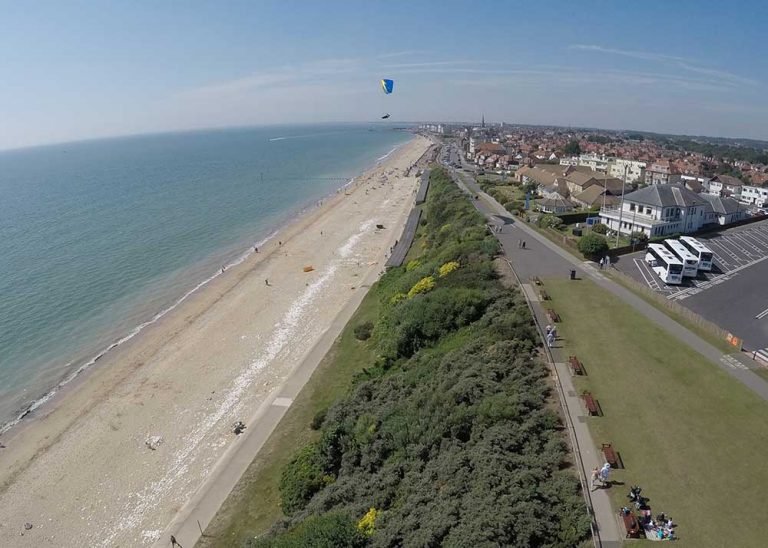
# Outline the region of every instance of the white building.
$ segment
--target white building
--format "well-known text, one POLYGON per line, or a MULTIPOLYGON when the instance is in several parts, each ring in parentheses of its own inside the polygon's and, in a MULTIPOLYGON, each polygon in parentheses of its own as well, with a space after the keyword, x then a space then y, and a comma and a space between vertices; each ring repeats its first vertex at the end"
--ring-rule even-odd
POLYGON ((612 177, 623 179, 626 167, 627 173, 627 182, 643 182, 645 177, 646 163, 641 161, 630 160, 619 158, 614 158, 608 161, 608 174, 612 177))
POLYGON ((580 155, 578 161, 578 165, 582 166, 586 166, 595 171, 606 172, 608 168, 608 158, 605 156, 599 156, 593 153, 588 154, 584 154, 580 155))
POLYGON ((566 158, 561 158, 559 162, 560 165, 567 166, 577 166, 579 163, 579 158, 577 157, 568 157, 566 158))
POLYGON ((702 195, 710 204, 716 222, 720 225, 726 225, 746 218, 747 213, 745 208, 739 204, 739 202, 733 198, 710 195, 702 195))
POLYGON ((714 195, 723 196, 732 196, 738 199, 740 197, 744 184, 741 180, 735 177, 727 175, 717 175, 710 180, 709 187, 710 188, 709 193, 714 195))
POLYGON ((618 231, 624 234, 630 234, 635 231, 643 231, 648 237, 697 232, 705 225, 717 222, 712 207, 707 200, 678 183, 659 185, 653 185, 630 193, 625 196, 623 205, 612 206, 601 209, 600 216, 601 222, 607 225, 609 229, 618 231))
POLYGON ((740 201, 748 204, 752 204, 758 207, 765 207, 768 203, 768 187, 764 187, 751 185, 743 185, 740 197, 740 201))

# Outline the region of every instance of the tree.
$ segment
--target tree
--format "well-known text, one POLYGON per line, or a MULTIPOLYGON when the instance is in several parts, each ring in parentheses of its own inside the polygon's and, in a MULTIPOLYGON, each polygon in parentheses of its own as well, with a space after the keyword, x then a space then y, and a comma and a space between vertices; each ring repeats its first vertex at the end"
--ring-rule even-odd
POLYGON ((582 151, 578 140, 573 139, 567 143, 564 149, 564 153, 567 154, 576 156, 581 154, 582 151))
POLYGON ((528 181, 528 182, 524 184, 522 188, 526 195, 530 194, 532 196, 536 196, 538 192, 538 183, 537 183, 533 181, 528 181))
POLYGON ((544 228, 548 228, 559 229, 563 224, 563 220, 557 216, 552 214, 546 214, 539 217, 538 222, 539 227, 544 228))
POLYGON ((648 241, 648 235, 643 231, 633 231, 631 234, 630 239, 638 243, 643 243, 648 241))
POLYGON ((607 241, 604 236, 591 232, 581 237, 578 242, 578 250, 587 258, 594 259, 598 257, 602 257, 607 251, 609 249, 607 241))
POLYGON ((592 230, 593 233, 604 235, 607 233, 608 229, 607 225, 600 223, 593 225, 592 230))

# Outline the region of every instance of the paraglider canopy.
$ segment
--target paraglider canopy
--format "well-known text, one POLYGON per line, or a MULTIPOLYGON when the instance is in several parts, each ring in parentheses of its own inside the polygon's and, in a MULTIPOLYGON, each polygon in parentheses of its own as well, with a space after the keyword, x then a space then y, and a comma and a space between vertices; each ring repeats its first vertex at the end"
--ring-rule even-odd
POLYGON ((389 79, 382 79, 381 82, 381 87, 385 94, 390 94, 393 92, 394 82, 393 80, 389 79))
POLYGON ((386 119, 390 118, 390 114, 388 113, 387 113, 382 116, 381 115, 381 119, 386 119))

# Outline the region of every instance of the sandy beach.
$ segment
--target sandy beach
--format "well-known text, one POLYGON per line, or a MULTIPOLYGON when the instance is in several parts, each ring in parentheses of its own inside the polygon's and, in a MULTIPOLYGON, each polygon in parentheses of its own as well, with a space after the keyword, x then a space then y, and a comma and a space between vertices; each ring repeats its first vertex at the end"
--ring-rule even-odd
POLYGON ((180 510, 221 463, 223 454, 241 439, 232 433, 232 424, 241 419, 251 430, 259 426, 250 421, 262 403, 269 399, 323 337, 333 337, 328 330, 343 308, 384 268, 385 256, 398 237, 412 205, 417 179, 404 175, 431 143, 418 136, 319 206, 280 231, 266 246, 214 280, 136 338, 106 355, 86 378, 20 428, 3 437, 4 449, 0 449, 0 547, 152 546, 180 510))

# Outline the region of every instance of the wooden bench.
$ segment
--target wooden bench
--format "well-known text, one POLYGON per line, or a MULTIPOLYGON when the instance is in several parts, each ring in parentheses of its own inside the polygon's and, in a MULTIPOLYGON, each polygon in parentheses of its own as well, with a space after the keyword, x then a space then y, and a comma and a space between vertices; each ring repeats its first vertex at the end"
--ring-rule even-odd
POLYGON ((602 443, 601 449, 606 461, 614 468, 618 468, 618 459, 616 454, 611 443, 602 443))
POLYGON ((640 525, 635 515, 631 512, 627 514, 621 512, 622 519, 625 527, 626 533, 626 538, 640 538, 640 525))
POLYGON ((539 293, 541 301, 542 300, 550 300, 550 298, 547 292, 543 289, 541 289, 539 293))
POLYGON ((584 369, 581 363, 576 356, 569 356, 568 361, 573 374, 578 375, 584 375, 584 369))
POLYGON ((558 314, 552 309, 547 309, 546 314, 549 320, 553 323, 558 323, 560 322, 560 318, 558 314))
POLYGON ((590 392, 584 391, 582 395, 585 405, 590 415, 596 416, 599 415, 599 408, 594 398, 590 392))

